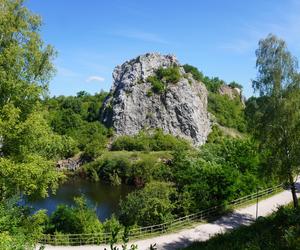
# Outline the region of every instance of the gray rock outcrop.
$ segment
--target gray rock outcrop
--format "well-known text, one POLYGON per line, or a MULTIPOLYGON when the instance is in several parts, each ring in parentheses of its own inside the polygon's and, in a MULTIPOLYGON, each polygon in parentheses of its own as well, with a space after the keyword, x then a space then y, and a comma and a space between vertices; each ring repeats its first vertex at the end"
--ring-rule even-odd
POLYGON ((83 165, 84 161, 79 154, 73 157, 61 160, 60 159, 57 163, 57 168, 60 170, 67 170, 74 171, 78 169, 83 165))
POLYGON ((220 95, 226 95, 232 100, 236 98, 239 98, 243 106, 245 107, 245 98, 242 94, 242 90, 240 88, 228 86, 230 85, 221 85, 218 91, 220 95))
POLYGON ((132 135, 136 134, 141 130, 145 130, 159 128, 168 133, 190 140, 195 145, 199 145, 204 144, 211 129, 209 115, 207 111, 207 96, 208 94, 205 85, 195 80, 191 74, 186 74, 175 57, 171 55, 161 55, 157 53, 148 53, 126 62, 121 65, 116 67, 113 73, 113 84, 108 97, 105 101, 101 113, 101 120, 106 124, 113 127, 118 135, 132 135), (152 86, 148 79, 149 76, 153 76, 159 68, 168 68, 174 66, 178 67, 180 74, 180 80, 176 83, 168 83, 162 93, 151 93, 152 86))

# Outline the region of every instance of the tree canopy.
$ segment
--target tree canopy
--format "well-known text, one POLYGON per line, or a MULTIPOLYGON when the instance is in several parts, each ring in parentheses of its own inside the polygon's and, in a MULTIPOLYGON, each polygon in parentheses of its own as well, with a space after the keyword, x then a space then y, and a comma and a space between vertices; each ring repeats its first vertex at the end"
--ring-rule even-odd
POLYGON ((22 195, 47 197, 49 188, 54 192, 63 176, 55 170, 55 165, 53 160, 62 155, 64 150, 69 151, 65 147, 68 138, 63 138, 53 132, 45 119, 44 110, 41 104, 41 100, 47 93, 47 85, 54 72, 52 61, 55 55, 53 47, 44 43, 40 35, 41 18, 28 10, 23 4, 23 0, 0 0, 0 133, 0 212, 1 216, 0 235, 0 243, 1 249, 20 249, 32 247, 37 237, 36 231, 42 230, 43 219, 36 214, 32 216, 25 210, 18 206, 16 202, 9 206, 12 196, 19 199, 22 195), (3 228, 2 220, 6 221, 3 228), (29 230, 30 225, 33 229, 29 230))
POLYGON ((259 90, 260 96, 256 102, 255 98, 251 98, 247 114, 251 114, 255 120, 252 124, 254 133, 259 139, 261 143, 261 147, 267 156, 268 162, 266 166, 268 172, 276 175, 291 186, 292 193, 295 207, 299 206, 295 191, 295 176, 297 176, 300 170, 300 158, 299 154, 300 146, 300 87, 299 74, 297 70, 297 61, 288 50, 284 41, 271 34, 266 38, 259 41, 259 46, 256 51, 257 59, 256 63, 258 71, 257 79, 253 83, 254 90, 259 90))

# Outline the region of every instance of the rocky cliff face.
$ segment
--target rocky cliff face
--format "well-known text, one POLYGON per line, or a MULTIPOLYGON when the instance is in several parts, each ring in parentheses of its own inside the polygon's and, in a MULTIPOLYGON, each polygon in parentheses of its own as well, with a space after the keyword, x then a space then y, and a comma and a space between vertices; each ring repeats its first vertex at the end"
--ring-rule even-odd
POLYGON ((116 67, 113 73, 113 84, 109 96, 105 101, 101 113, 101 120, 106 124, 113 127, 118 135, 132 135, 136 134, 141 130, 160 128, 166 133, 185 138, 191 141, 196 145, 201 145, 205 142, 210 131, 210 122, 209 115, 207 111, 207 90, 203 84, 194 80, 191 74, 186 74, 184 70, 174 56, 168 55, 164 56, 156 53, 149 53, 136 58, 116 67), (176 67, 180 75, 179 79, 176 83, 164 82, 164 90, 158 93, 153 91, 153 84, 148 77, 157 75, 157 70, 162 68, 167 69, 171 67, 176 67))
POLYGON ((241 89, 237 88, 230 87, 229 85, 221 85, 218 91, 220 95, 227 95, 232 101, 235 98, 239 98, 243 106, 245 107, 245 98, 242 94, 242 93, 241 89))

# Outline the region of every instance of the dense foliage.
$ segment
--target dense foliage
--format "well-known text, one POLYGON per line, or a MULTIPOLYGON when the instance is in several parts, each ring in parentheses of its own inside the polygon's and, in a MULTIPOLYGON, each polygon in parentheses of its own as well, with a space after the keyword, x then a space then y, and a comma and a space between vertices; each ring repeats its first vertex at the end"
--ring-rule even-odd
POLYGON ((170 169, 168 165, 161 162, 168 162, 172 157, 167 151, 159 152, 138 152, 116 151, 111 152, 105 152, 96 160, 84 166, 83 170, 87 175, 90 178, 96 181, 100 179, 104 180, 114 185, 118 185, 124 183, 134 185, 139 187, 144 186, 148 182, 152 180, 166 180, 167 176, 169 175, 170 169))
POLYGON ((97 233, 102 232, 102 226, 94 210, 88 207, 86 202, 83 197, 74 197, 75 205, 70 207, 66 205, 59 205, 49 218, 49 221, 45 231, 48 233, 52 233, 56 232, 65 233, 72 233, 76 234, 85 233, 85 234, 90 233, 97 233))
POLYGON ((269 161, 267 165, 268 173, 275 175, 283 181, 288 183, 291 187, 291 190, 295 207, 298 207, 298 200, 296 194, 295 177, 300 173, 300 159, 299 155, 300 145, 300 80, 297 59, 292 56, 287 47, 284 41, 271 34, 259 41, 259 46, 256 52, 257 59, 256 64, 258 71, 257 79, 253 83, 254 89, 259 92, 260 96, 257 100, 253 99, 249 102, 251 105, 247 110, 247 115, 254 115, 247 118, 255 121, 251 123, 254 134, 260 141, 261 151, 268 155, 269 161))
POLYGON ((203 81, 204 77, 203 73, 201 72, 195 67, 191 65, 187 64, 183 65, 183 67, 186 73, 191 73, 193 77, 196 81, 203 81))
POLYGON ((53 192, 57 187, 59 181, 63 175, 55 170, 54 160, 68 153, 72 148, 71 138, 61 137, 52 131, 47 123, 44 110, 40 100, 47 92, 47 85, 53 73, 52 59, 56 56, 54 50, 50 45, 45 45, 39 34, 41 23, 40 17, 33 14, 23 5, 23 1, 11 0, 0 0, 0 123, 0 219, 0 243, 1 249, 30 249, 37 240, 37 232, 41 232, 42 228, 40 224, 41 212, 32 215, 15 205, 9 205, 12 197, 20 198, 21 194, 33 196, 47 196, 50 187, 53 192))
MULTIPOLYGON (((152 185, 157 186, 153 180, 161 180, 173 183, 172 189, 171 202, 174 206, 168 210, 172 216, 186 215, 213 206, 223 204, 226 208, 226 203, 234 199, 254 192, 259 188, 263 188, 277 181, 271 179, 265 180, 259 176, 261 161, 256 142, 250 139, 228 139, 224 138, 218 142, 209 143, 202 147, 200 152, 193 152, 179 149, 174 152, 172 161, 168 167, 165 167, 164 175, 156 176, 155 170, 146 185, 147 189, 142 189, 128 196, 126 200, 121 203, 121 218, 122 222, 126 221, 140 225, 149 225, 153 221, 140 220, 137 216, 134 220, 135 215, 142 213, 148 209, 151 210, 151 202, 146 201, 147 199, 151 200, 152 194, 149 190, 152 185), (134 201, 143 200, 143 206, 134 201)), ((158 212, 156 218, 166 218, 163 213, 158 212)), ((158 202, 159 197, 155 200, 158 202)), ((165 202, 169 200, 164 199, 165 202)))
POLYGON ((168 84, 175 84, 180 80, 180 76, 179 67, 177 66, 171 66, 173 67, 164 68, 160 68, 156 71, 154 75, 147 78, 147 82, 150 82, 152 86, 152 91, 155 93, 159 94, 165 91, 166 88, 168 84))
POLYGON ((234 99, 230 99, 227 95, 222 95, 213 93, 209 93, 208 102, 208 109, 216 118, 218 123, 223 126, 227 127, 234 128, 241 132, 246 132, 247 125, 246 122, 244 115, 244 107, 239 97, 235 97, 234 99))
POLYGON ((75 97, 71 96, 67 97, 63 96, 49 98, 45 101, 45 105, 47 108, 49 113, 48 118, 49 123, 54 131, 59 134, 73 139, 73 152, 70 152, 70 156, 79 151, 83 151, 86 158, 91 159, 96 158, 100 150, 104 149, 107 142, 108 137, 111 136, 111 131, 107 129, 104 125, 99 122, 99 114, 101 106, 107 94, 106 92, 101 92, 94 95, 91 95, 81 90, 75 97))
POLYGON ((1 151, 0 166, 1 175, 0 179, 1 193, 0 201, 10 197, 12 195, 18 195, 24 191, 31 194, 38 193, 45 196, 48 190, 49 184, 55 189, 57 181, 61 175, 55 172, 53 162, 51 165, 51 160, 61 156, 70 150, 68 143, 64 144, 70 138, 62 138, 51 131, 45 119, 44 112, 40 104, 40 98, 45 92, 47 88, 47 84, 53 72, 53 67, 51 61, 55 53, 51 46, 46 46, 41 39, 38 32, 41 22, 40 18, 29 11, 22 5, 22 1, 15 1, 1 0, 0 4, 0 28, 1 32, 0 45, 0 124, 1 151), (38 178, 32 178, 34 174, 38 174, 38 178))
MULTIPOLYGON (((205 83, 204 84, 209 92, 214 93, 218 93, 220 86, 226 84, 226 82, 222 80, 217 77, 213 77, 209 78, 208 76, 204 76, 204 74, 195 67, 191 65, 187 64, 186 63, 183 67, 186 73, 191 73, 194 79, 203 83, 205 83)), ((234 87, 238 87, 242 86, 232 82, 231 84, 234 84, 234 87)), ((230 83, 229 86, 231 86, 230 83)))
MULTIPOLYGON (((191 73, 194 79, 201 82, 205 84, 206 87, 209 92, 208 99, 208 109, 216 118, 216 120, 220 125, 231 128, 234 128, 241 132, 246 132, 247 125, 244 116, 244 106, 241 100, 241 97, 237 95, 232 99, 227 95, 220 95, 219 90, 222 85, 226 85, 226 82, 222 80, 217 77, 210 78, 206 76, 195 67, 187 64, 186 63, 183 67, 186 73, 191 73)), ((242 86, 234 81, 228 84, 231 88, 238 88, 242 90, 242 86)))
POLYGON ((300 249, 300 209, 295 210, 288 207, 281 207, 278 211, 265 218, 259 218, 256 222, 249 226, 242 226, 239 228, 229 232, 215 236, 208 241, 195 243, 184 249, 189 250, 216 250, 214 249, 227 250, 229 249, 234 250, 259 249, 272 250, 280 250, 284 249, 289 250, 295 250, 300 249))
POLYGON ((113 142, 111 146, 111 150, 116 151, 116 150, 139 151, 161 151, 174 150, 178 147, 182 149, 186 150, 191 148, 190 143, 184 139, 173 136, 170 134, 165 134, 162 130, 158 129, 154 131, 140 131, 137 135, 133 136, 120 136, 113 142))
POLYGON ((125 225, 132 225, 137 224, 141 226, 153 225, 163 223, 168 221, 172 219, 173 215, 172 213, 176 206, 174 202, 176 194, 176 189, 170 183, 162 182, 150 182, 142 189, 131 193, 127 196, 126 200, 122 201, 120 205, 121 208, 119 217, 121 222, 125 225))
POLYGON ((45 211, 41 210, 33 215, 30 214, 30 210, 17 204, 17 196, 0 203, 0 249, 6 250, 17 249, 33 249, 36 242, 42 234, 44 229, 44 225, 47 220, 47 216, 45 211))
POLYGON ((225 205, 229 201, 255 191, 257 187, 262 187, 268 184, 264 181, 260 180, 259 173, 259 165, 260 159, 256 143, 249 139, 225 139, 217 143, 206 144, 197 155, 191 155, 187 152, 175 152, 172 166, 173 180, 182 196, 181 209, 184 213, 189 213, 193 212, 216 205, 225 205))

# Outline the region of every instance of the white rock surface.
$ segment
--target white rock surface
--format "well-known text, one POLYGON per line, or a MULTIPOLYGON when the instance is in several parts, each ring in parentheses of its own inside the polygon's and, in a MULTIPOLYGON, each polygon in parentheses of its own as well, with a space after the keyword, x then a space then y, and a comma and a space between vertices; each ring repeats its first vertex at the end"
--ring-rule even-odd
POLYGON ((211 129, 211 125, 207 108, 207 90, 203 83, 195 81, 190 74, 186 74, 175 57, 171 55, 161 55, 157 53, 148 53, 126 62, 121 65, 116 67, 113 73, 113 84, 109 96, 104 103, 101 115, 101 120, 106 124, 112 126, 115 130, 117 135, 132 135, 137 134, 140 130, 145 129, 161 128, 165 133, 169 133, 190 140, 195 145, 201 145, 205 142, 211 129), (175 84, 169 83, 165 92, 161 94, 154 94, 148 97, 147 92, 151 91, 151 83, 147 82, 147 78, 152 75, 155 75, 155 71, 161 67, 166 68, 175 65, 180 67, 181 80, 175 84))

